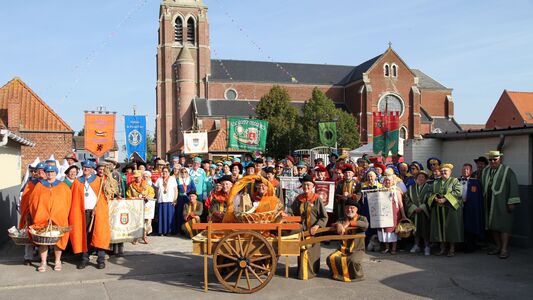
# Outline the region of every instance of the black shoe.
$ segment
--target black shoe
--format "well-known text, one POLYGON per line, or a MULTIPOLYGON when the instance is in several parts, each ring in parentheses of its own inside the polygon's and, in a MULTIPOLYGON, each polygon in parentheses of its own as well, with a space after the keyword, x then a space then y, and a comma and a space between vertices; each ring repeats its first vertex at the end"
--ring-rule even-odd
POLYGON ((84 269, 87 265, 87 263, 85 262, 81 262, 81 263, 77 265, 77 269, 84 269))
POLYGON ((23 264, 26 266, 31 266, 32 265, 32 261, 29 259, 25 259, 23 264))
POLYGON ((97 265, 97 269, 104 269, 105 267, 105 263, 101 262, 103 263, 98 263, 97 265))

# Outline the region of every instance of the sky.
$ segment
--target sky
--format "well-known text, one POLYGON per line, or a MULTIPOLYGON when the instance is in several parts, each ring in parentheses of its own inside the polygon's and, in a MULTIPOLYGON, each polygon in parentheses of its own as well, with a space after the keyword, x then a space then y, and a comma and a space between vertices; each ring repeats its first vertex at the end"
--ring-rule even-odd
MULTIPOLYGON (((503 1, 431 1, 427 0, 385 1, 325 1, 309 0, 293 1, 267 0, 256 1, 206 0, 210 30, 211 58, 322 64, 357 65, 384 52, 391 41, 393 48, 410 67, 419 69, 453 91, 456 118, 459 123, 484 124, 504 89, 515 91, 533 91, 533 0, 503 1)), ((4 1, 0 9, 0 86, 17 76, 27 84, 76 131, 83 128, 83 112, 101 107, 117 113, 117 143, 124 145, 123 114, 146 114, 149 134, 155 131, 155 116, 156 54, 159 8, 161 0, 27 1, 4 1)))

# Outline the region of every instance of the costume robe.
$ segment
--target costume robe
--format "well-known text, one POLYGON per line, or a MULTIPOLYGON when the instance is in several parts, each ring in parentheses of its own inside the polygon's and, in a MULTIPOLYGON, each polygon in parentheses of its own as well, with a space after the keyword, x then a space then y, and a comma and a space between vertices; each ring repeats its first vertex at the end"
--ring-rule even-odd
MULTIPOLYGON (((309 198, 304 194, 299 194, 293 202, 289 210, 289 214, 301 217, 302 227, 303 231, 309 231, 311 227, 317 225, 320 227, 325 227, 327 223, 328 218, 322 199, 313 193, 309 198)), ((304 280, 310 279, 316 276, 320 268, 320 243, 306 245, 305 248, 300 250, 300 255, 298 258, 298 278, 304 280)))
POLYGON ((355 199, 355 195, 357 188, 357 182, 355 179, 349 180, 349 181, 345 179, 338 183, 336 188, 335 195, 333 212, 333 216, 337 219, 344 219, 344 202, 345 200, 340 197, 344 195, 344 191, 348 193, 347 199, 355 199))
MULTIPOLYGON (((31 194, 29 211, 34 227, 45 228, 48 224, 50 220, 53 225, 64 227, 69 227, 69 222, 68 218, 71 204, 71 190, 66 184, 58 180, 50 184, 47 180, 43 180, 35 186, 31 194)), ((69 234, 64 234, 60 240, 55 244, 59 249, 64 250, 68 242, 69 234)))
POLYGON ((429 221, 430 213, 429 208, 427 204, 427 197, 429 190, 430 186, 425 183, 422 187, 416 183, 410 186, 405 196, 405 206, 407 215, 415 225, 416 229, 415 236, 420 237, 425 239, 429 239, 430 225, 429 221), (416 215, 415 211, 418 207, 423 211, 417 214, 416 215))
MULTIPOLYGON (((88 251, 86 227, 87 222, 92 220, 86 220, 85 216, 84 189, 85 178, 83 176, 76 179, 72 186, 72 201, 69 218, 69 223, 72 229, 70 233, 70 237, 73 250, 75 254, 88 251)), ((95 215, 92 232, 91 246, 96 248, 105 250, 109 249, 110 237, 109 210, 107 201, 103 191, 99 194, 102 178, 92 174, 88 179, 90 187, 98 197, 95 208, 95 215)))
POLYGON ((193 230, 192 225, 198 222, 195 217, 196 216, 201 217, 203 210, 203 203, 197 200, 193 205, 190 201, 184 205, 183 212, 183 222, 182 229, 190 238, 194 237, 198 233, 197 230, 193 230))
MULTIPOLYGON (((343 240, 337 250, 330 254, 327 258, 326 262, 332 274, 332 278, 336 280, 347 282, 361 280, 364 275, 361 263, 365 252, 365 241, 364 236, 360 238, 358 238, 347 240, 343 240)), ((352 235, 365 232, 369 225, 369 224, 365 216, 357 216, 352 220, 350 220, 349 227, 356 227, 356 229, 351 229, 345 233, 349 235, 352 235)))
POLYGON ((192 177, 188 176, 184 181, 181 177, 177 179, 178 187, 178 197, 176 206, 175 217, 176 222, 178 231, 180 231, 184 222, 183 217, 184 205, 189 202, 188 193, 194 191, 198 192, 195 184, 192 177))
POLYGON ((485 223, 487 229, 500 232, 511 233, 513 224, 513 213, 508 211, 508 204, 520 204, 519 189, 516 176, 512 169, 504 165, 500 165, 494 172, 493 176, 491 176, 491 168, 489 167, 485 168, 482 175, 482 179, 483 193, 485 201, 485 223))
POLYGON ((221 222, 223 217, 227 210, 227 204, 226 202, 228 195, 226 195, 221 192, 217 193, 213 193, 210 201, 209 210, 209 215, 208 220, 210 221, 217 222, 221 222))
POLYGON ((479 236, 483 236, 484 232, 484 219, 483 204, 484 206, 483 193, 481 183, 478 179, 472 177, 465 180, 464 185, 462 180, 461 182, 463 185, 463 212, 464 228, 465 232, 479 236))
POLYGON ((437 179, 433 182, 429 193, 428 204, 431 210, 430 227, 430 242, 445 242, 458 243, 463 242, 464 238, 463 219, 462 203, 461 199, 462 191, 462 186, 458 179, 452 177, 445 179, 441 177, 437 179), (447 200, 443 205, 436 202, 437 193, 441 195, 447 200))
POLYGON ((24 228, 28 225, 27 223, 29 215, 30 199, 31 194, 33 190, 37 183, 39 183, 39 180, 35 178, 31 178, 26 185, 23 192, 21 197, 20 208, 20 212, 19 229, 23 229, 24 228))

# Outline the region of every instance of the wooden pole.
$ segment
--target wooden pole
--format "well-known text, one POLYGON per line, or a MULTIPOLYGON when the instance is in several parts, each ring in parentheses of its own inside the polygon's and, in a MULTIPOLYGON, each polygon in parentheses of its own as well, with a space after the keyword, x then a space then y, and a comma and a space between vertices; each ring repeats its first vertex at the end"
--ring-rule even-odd
POLYGON ((95 207, 93 208, 93 212, 91 216, 91 220, 89 226, 89 228, 88 232, 92 232, 93 227, 94 223, 94 215, 99 198, 101 194, 106 176, 104 175, 101 181, 97 198, 95 207))

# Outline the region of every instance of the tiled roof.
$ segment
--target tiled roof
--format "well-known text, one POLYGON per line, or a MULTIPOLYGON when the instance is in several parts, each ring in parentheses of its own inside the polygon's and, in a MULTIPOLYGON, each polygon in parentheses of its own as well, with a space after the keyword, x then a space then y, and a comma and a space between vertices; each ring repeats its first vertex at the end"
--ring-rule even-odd
POLYGON ((411 69, 415 75, 419 78, 419 81, 418 86, 422 89, 432 89, 447 90, 448 88, 438 82, 418 69, 411 69))
MULTIPOLYGON (((243 116, 241 117, 256 116, 255 109, 260 100, 228 100, 212 99, 208 100, 204 99, 194 99, 194 106, 196 109, 197 116, 202 117, 224 117, 229 116, 236 117, 243 116)), ((302 112, 305 102, 290 102, 299 110, 297 111, 302 112)), ((344 103, 335 103, 335 107, 348 111, 344 103)))
POLYGON ((472 131, 473 130, 477 130, 484 129, 486 127, 485 124, 460 124, 461 127, 463 131, 468 131, 468 130, 472 131))
POLYGON ((232 60, 225 60, 213 59, 211 62, 211 75, 210 80, 217 81, 258 82, 287 83, 315 84, 338 85, 342 85, 346 84, 354 68, 353 66, 292 63, 254 61, 232 60))
POLYGON ((533 123, 533 92, 520 92, 506 91, 509 97, 515 106, 526 123, 533 123))
POLYGON ((421 107, 420 106, 421 122, 424 123, 429 124, 433 122, 433 118, 428 114, 426 110, 421 107))
POLYGON ((453 132, 462 131, 462 130, 459 124, 453 118, 435 117, 433 119, 433 124, 434 130, 436 130, 439 132, 453 132))
MULTIPOLYGON (((20 106, 20 118, 19 131, 48 131, 71 132, 73 131, 69 125, 63 120, 30 88, 19 78, 16 77, 0 88, 0 110, 8 110, 8 103, 10 100, 14 100, 16 104, 20 106)), ((7 124, 6 120, 3 121, 7 124)))

